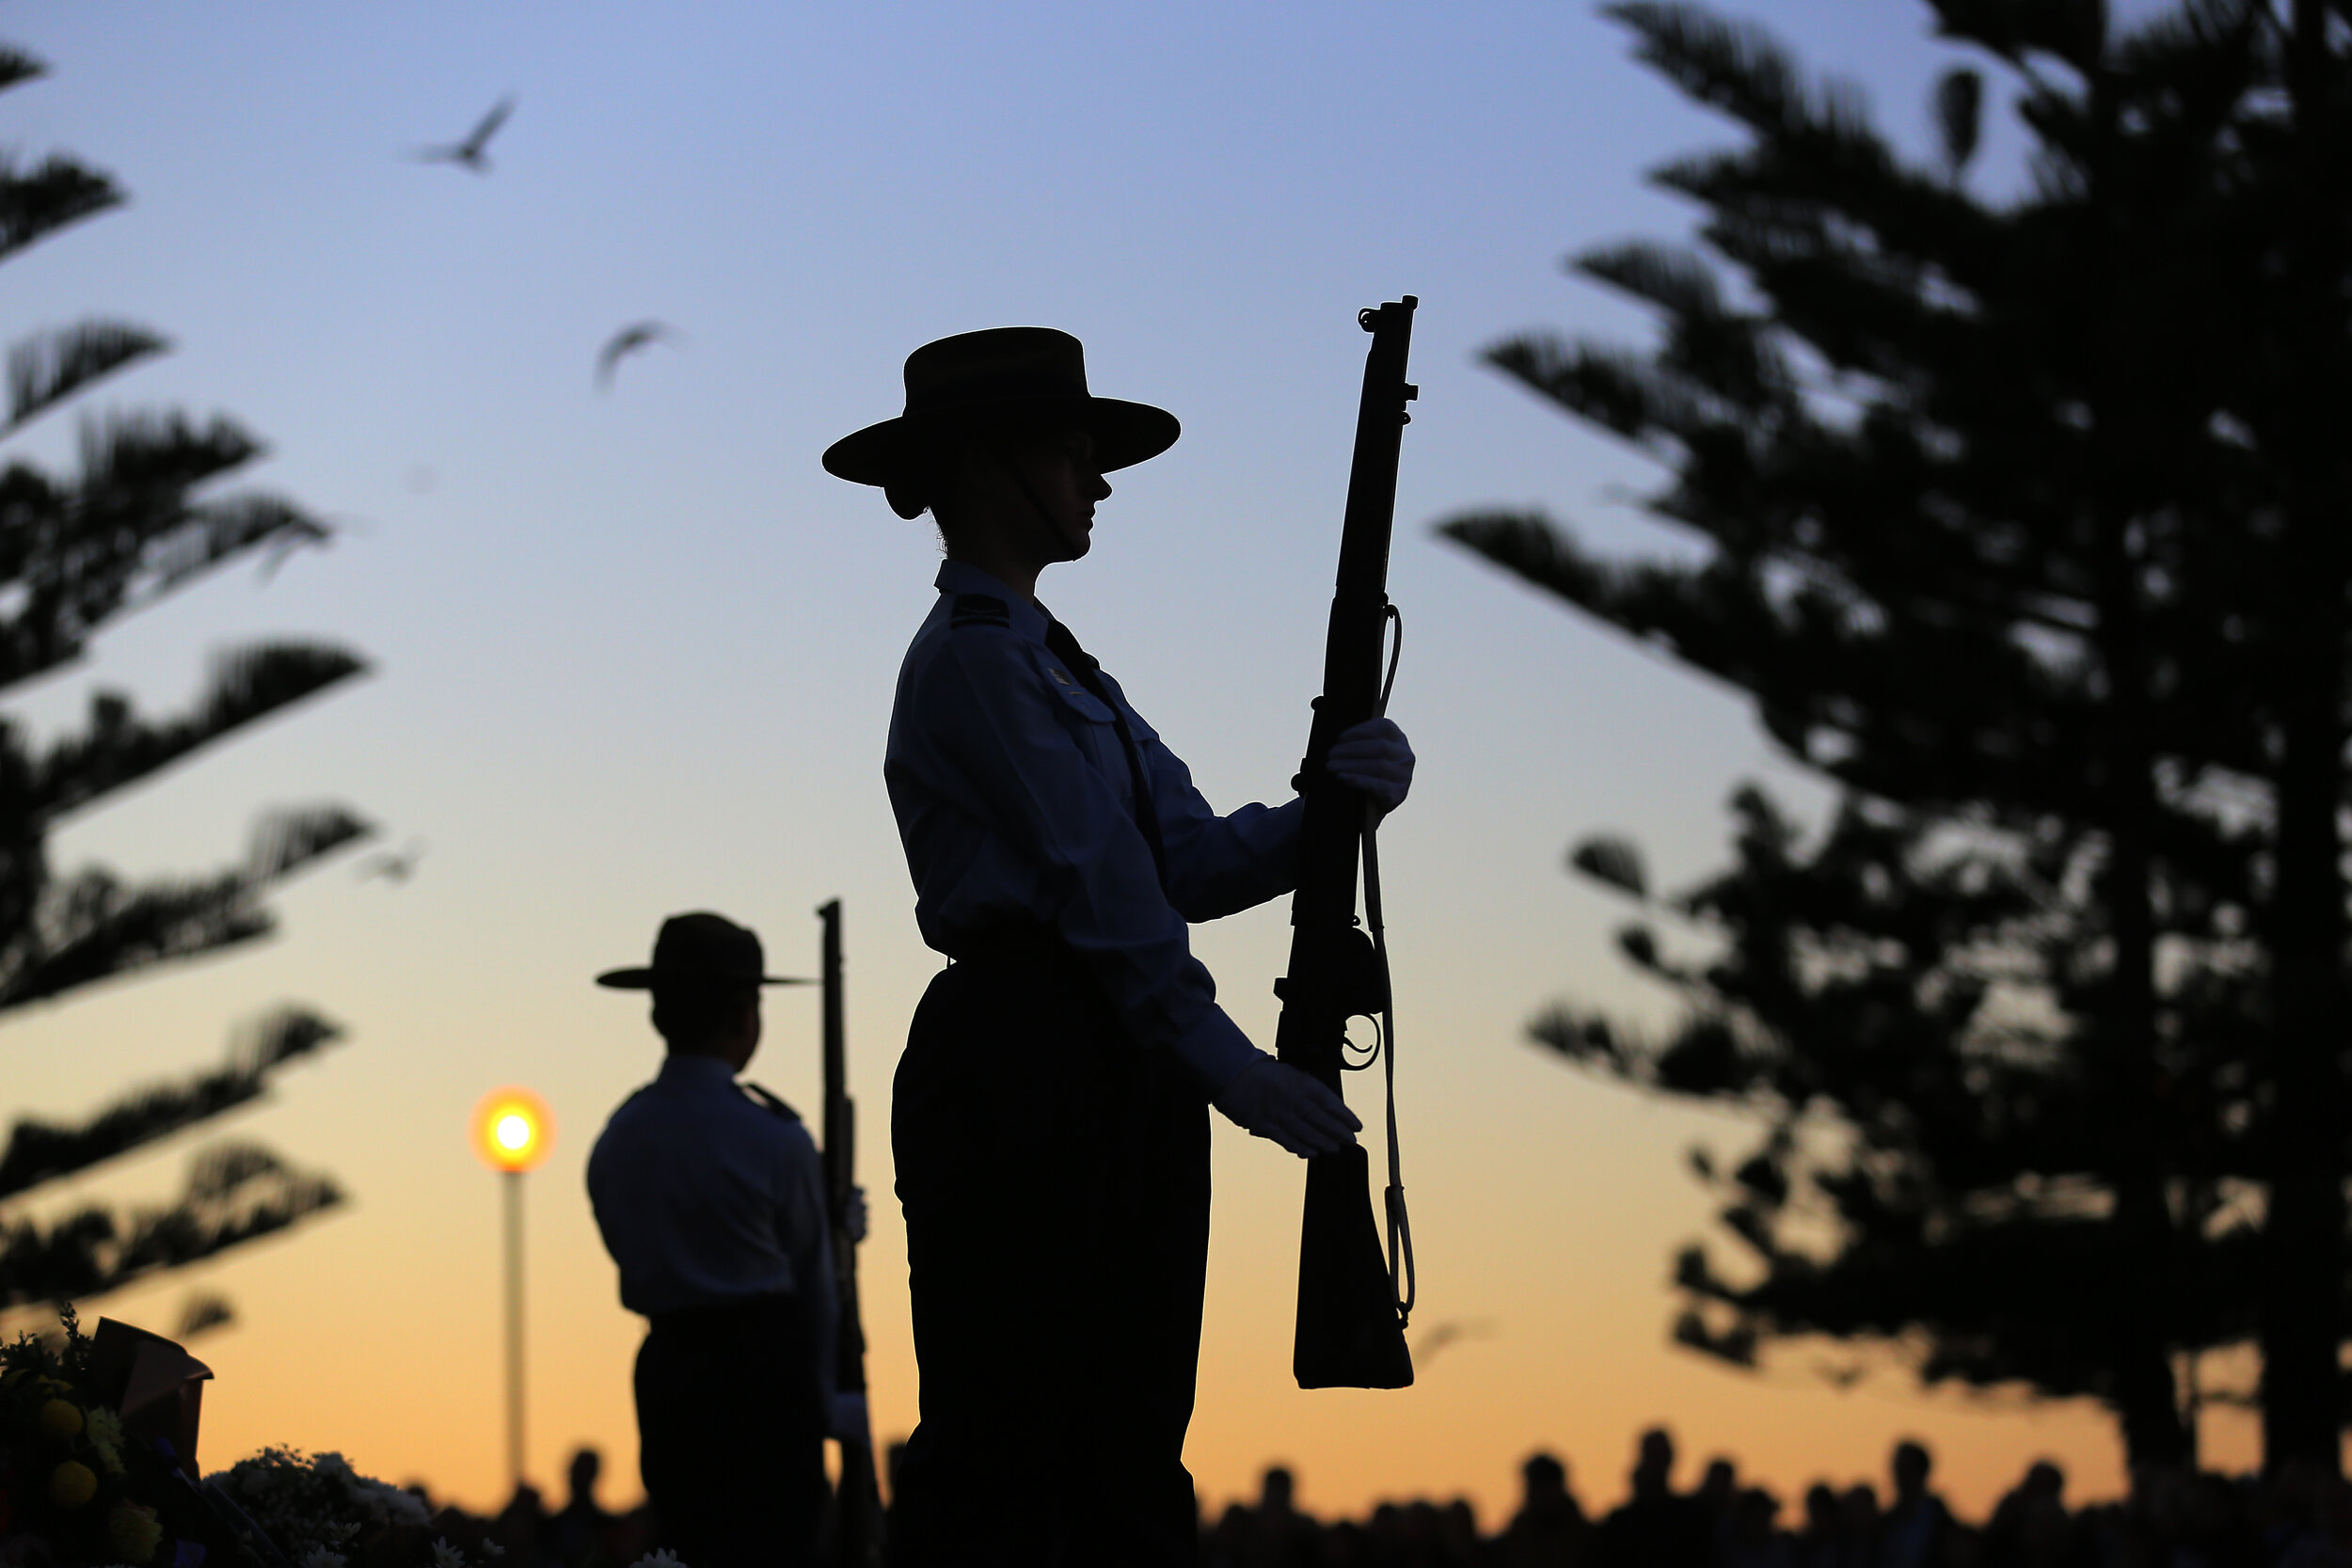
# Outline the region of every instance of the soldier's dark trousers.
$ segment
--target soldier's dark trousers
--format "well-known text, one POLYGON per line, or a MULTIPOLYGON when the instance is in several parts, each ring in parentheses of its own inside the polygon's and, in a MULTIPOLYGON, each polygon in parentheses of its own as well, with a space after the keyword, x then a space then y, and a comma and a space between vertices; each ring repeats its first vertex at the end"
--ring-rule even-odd
POLYGON ((1190 1566, 1197 1561, 1197 1503, 1181 1453, 1193 1405, 1209 1218, 1208 1110, 1198 1080, 1165 1052, 1137 1046, 1066 949, 1045 946, 954 963, 933 980, 917 1010, 896 1080, 892 1134, 898 1193, 906 1219, 921 1416, 903 1458, 892 1516, 892 1560, 900 1568, 1005 1563, 1190 1566))
POLYGON ((637 1358, 634 1384, 641 1439, 641 1473, 657 1517, 660 1539, 691 1568, 801 1568, 813 1562, 828 1489, 823 1468, 824 1418, 803 1306, 792 1296, 769 1296, 737 1305, 658 1315, 637 1358))

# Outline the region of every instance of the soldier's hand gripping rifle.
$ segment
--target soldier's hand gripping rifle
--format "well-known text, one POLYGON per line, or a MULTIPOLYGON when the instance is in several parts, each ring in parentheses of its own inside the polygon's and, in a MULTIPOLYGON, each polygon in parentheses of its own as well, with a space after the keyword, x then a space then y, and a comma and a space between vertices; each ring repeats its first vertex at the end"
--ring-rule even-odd
MULTIPOLYGON (((822 1158, 837 1298, 835 1390, 864 1395, 866 1389, 864 1339, 857 1276, 856 1243, 847 1224, 855 1196, 854 1166, 855 1134, 854 1103, 847 1093, 841 907, 837 898, 817 911, 823 925, 821 951, 823 1117, 822 1158)), ((833 1561, 842 1568, 878 1568, 882 1560, 884 1518, 869 1433, 866 1441, 840 1440, 840 1479, 835 1497, 833 1561)))
POLYGON ((1397 1154, 1393 1089, 1393 1025, 1372 827, 1376 814, 1361 792, 1340 783, 1327 770, 1330 745, 1343 731, 1382 714, 1388 695, 1381 670, 1389 623, 1402 623, 1385 592, 1406 404, 1418 394, 1406 376, 1415 296, 1360 311, 1359 324, 1371 333, 1326 652, 1324 681, 1296 786, 1305 800, 1288 974, 1275 987, 1282 1002, 1277 1054, 1339 1091, 1346 1060, 1346 1028, 1351 1018, 1374 1019, 1388 1069, 1387 1256, 1370 1209, 1368 1156, 1361 1145, 1309 1160, 1293 1370, 1300 1386, 1402 1387, 1414 1380, 1404 1331, 1413 1296, 1411 1246, 1397 1154), (1370 934, 1357 919, 1357 872, 1361 859, 1370 934))

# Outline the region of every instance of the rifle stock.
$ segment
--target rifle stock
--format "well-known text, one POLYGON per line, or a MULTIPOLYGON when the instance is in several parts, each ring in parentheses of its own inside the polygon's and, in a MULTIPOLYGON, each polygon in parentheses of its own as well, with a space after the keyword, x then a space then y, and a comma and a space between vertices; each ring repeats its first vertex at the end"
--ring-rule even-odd
MULTIPOLYGON (((817 911, 823 925, 822 954, 823 1165, 838 1304, 835 1384, 837 1391, 864 1394, 866 1388, 864 1338, 857 1276, 857 1244, 849 1235, 846 1223, 854 1190, 855 1112, 847 1089, 841 904, 834 898, 817 911)), ((840 1443, 840 1477, 835 1496, 831 1560, 842 1568, 877 1568, 882 1561, 884 1516, 869 1434, 866 1444, 840 1443)))
MULTIPOLYGON (((1347 1022, 1387 1009, 1389 983, 1383 961, 1357 917, 1358 873, 1366 819, 1365 798, 1327 774, 1328 749, 1340 733, 1380 713, 1382 703, 1382 655, 1390 613, 1386 583, 1406 404, 1417 394, 1406 376, 1415 297, 1360 311, 1359 324, 1371 332, 1326 651, 1323 684, 1296 785, 1305 800, 1288 971, 1275 988, 1282 1003, 1277 1043, 1278 1056, 1340 1091, 1347 1022)), ((1359 1145, 1309 1161, 1293 1370, 1300 1386, 1402 1387, 1414 1381, 1402 1311, 1372 1212, 1367 1151, 1359 1145)))

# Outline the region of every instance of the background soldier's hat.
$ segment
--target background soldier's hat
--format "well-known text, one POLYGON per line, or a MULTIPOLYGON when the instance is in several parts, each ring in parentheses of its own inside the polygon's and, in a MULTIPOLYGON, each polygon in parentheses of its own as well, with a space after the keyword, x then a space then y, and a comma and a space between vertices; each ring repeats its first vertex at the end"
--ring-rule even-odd
POLYGON ((956 335, 926 344, 909 356, 903 368, 906 397, 903 414, 856 432, 829 447, 821 459, 827 471, 850 482, 888 487, 904 478, 910 457, 941 431, 998 421, 1065 425, 1088 431, 1093 436, 1095 467, 1105 473, 1147 460, 1168 450, 1182 432, 1176 417, 1155 406, 1092 396, 1087 387, 1081 342, 1067 333, 1045 327, 1002 327, 956 335))
POLYGON ((755 933, 715 913, 699 911, 673 916, 664 921, 656 939, 650 966, 611 970, 596 976, 596 984, 607 988, 640 990, 686 983, 723 985, 804 985, 810 980, 764 974, 764 952, 755 933))

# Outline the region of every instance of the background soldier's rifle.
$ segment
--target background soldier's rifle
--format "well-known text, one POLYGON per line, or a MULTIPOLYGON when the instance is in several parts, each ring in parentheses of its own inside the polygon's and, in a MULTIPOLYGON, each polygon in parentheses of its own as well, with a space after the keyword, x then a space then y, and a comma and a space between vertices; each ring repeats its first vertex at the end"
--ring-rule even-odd
POLYGON ((1370 1209, 1368 1156, 1362 1145, 1309 1160, 1293 1370, 1300 1386, 1401 1387, 1414 1380, 1404 1331, 1413 1296, 1411 1246, 1397 1154, 1393 1092, 1393 1025, 1370 802, 1327 772, 1329 747, 1342 731, 1383 713, 1388 693, 1381 670, 1389 623, 1401 621, 1385 592, 1406 404, 1418 392, 1405 378, 1416 297, 1408 296, 1359 312, 1359 323, 1371 333, 1327 645, 1324 680, 1297 786, 1305 800, 1288 974, 1275 987, 1282 1002, 1277 1053, 1338 1092, 1343 1069, 1372 1064, 1347 1061, 1346 1027, 1351 1017, 1371 1018, 1379 1033, 1375 1048, 1388 1063, 1387 1256, 1370 1209), (1357 872, 1361 858, 1369 933, 1357 918, 1357 872))
MULTIPOLYGON (((840 1393, 866 1393, 865 1342, 858 1289, 856 1243, 850 1237, 847 1223, 854 1190, 855 1105, 847 1093, 841 904, 834 898, 817 911, 823 924, 821 962, 822 1002, 823 1126, 822 1156, 838 1305, 835 1386, 840 1393)), ((876 1568, 882 1560, 883 1513, 870 1440, 840 1443, 840 1474, 834 1507, 834 1560, 843 1568, 876 1568)))

